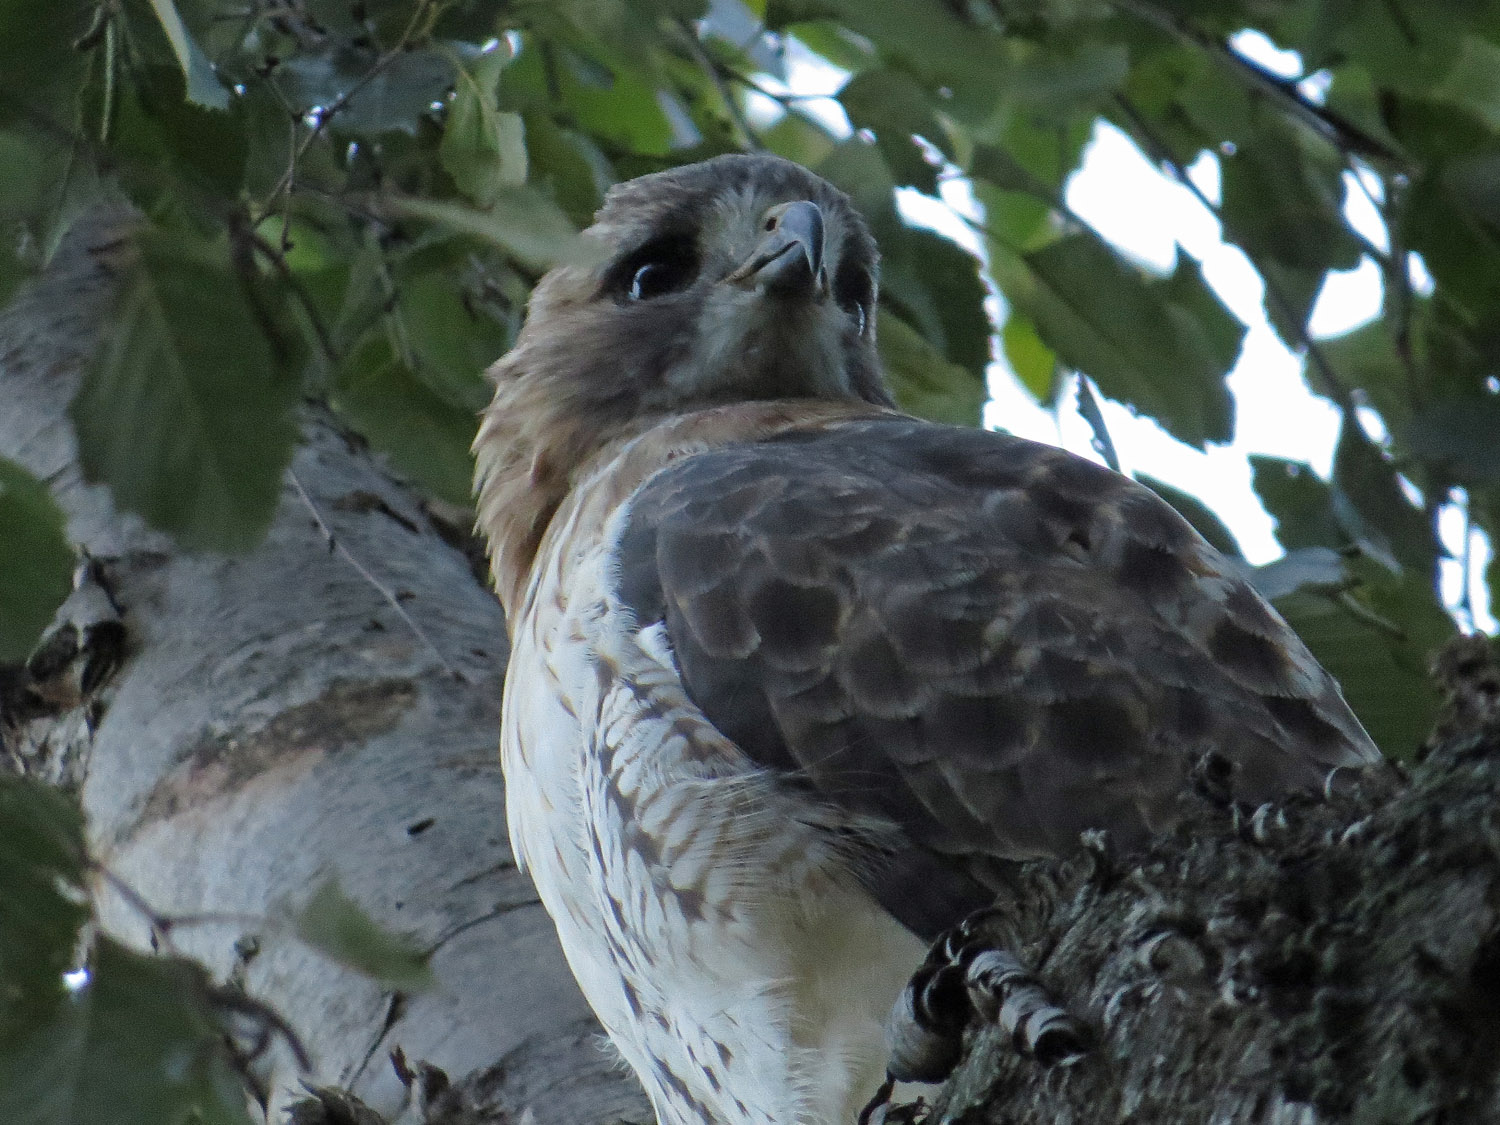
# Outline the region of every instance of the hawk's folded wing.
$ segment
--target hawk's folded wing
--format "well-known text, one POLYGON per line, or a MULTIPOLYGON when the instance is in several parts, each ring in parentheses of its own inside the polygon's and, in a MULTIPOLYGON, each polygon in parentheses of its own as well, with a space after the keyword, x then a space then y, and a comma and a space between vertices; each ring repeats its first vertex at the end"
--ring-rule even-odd
POLYGON ((928 936, 989 901, 1013 860, 1072 849, 1084 828, 1103 827, 1128 847, 1169 825, 1191 764, 1211 749, 1232 767, 1227 782, 1235 798, 1255 802, 1320 782, 1334 766, 1375 762, 1378 754, 1326 674, 1282 620, 1171 508, 1143 486, 1058 450, 1007 436, 881 417, 688 456, 654 476, 634 495, 619 545, 620 594, 643 628, 663 621, 687 691, 711 722, 758 762, 824 802, 890 823, 896 843, 866 874, 871 889, 907 927, 928 936))

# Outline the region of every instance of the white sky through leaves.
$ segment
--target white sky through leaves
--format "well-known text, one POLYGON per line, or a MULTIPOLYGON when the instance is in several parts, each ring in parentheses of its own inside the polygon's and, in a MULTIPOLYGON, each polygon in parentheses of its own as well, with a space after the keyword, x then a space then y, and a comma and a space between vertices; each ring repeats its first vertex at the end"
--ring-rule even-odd
MULTIPOLYGON (((1235 437, 1231 443, 1199 451, 1172 438, 1156 423, 1101 395, 1103 415, 1124 469, 1165 481, 1204 500, 1230 527, 1250 563, 1263 564, 1282 555, 1273 524, 1252 487, 1249 456, 1261 454, 1305 462, 1327 480, 1340 427, 1339 410, 1307 388, 1301 359, 1282 343, 1265 316, 1262 281, 1241 250, 1222 242, 1218 221, 1190 192, 1160 172, 1122 132, 1101 121, 1066 192, 1066 205, 1111 243, 1154 273, 1169 274, 1182 251, 1201 262, 1207 282, 1249 330, 1228 383, 1236 403, 1235 437)), ((1100 460, 1070 384, 1055 411, 1037 403, 1000 358, 990 366, 986 424, 1100 460)), ((1353 270, 1330 273, 1309 320, 1309 331, 1316 340, 1346 333, 1379 315, 1383 289, 1378 267, 1366 256, 1353 270)), ((762 75, 767 87, 804 96, 799 108, 843 137, 852 131, 840 104, 830 98, 849 76, 791 41, 786 60, 787 85, 762 75)), ((907 188, 899 191, 899 207, 908 221, 936 229, 983 257, 979 240, 962 219, 983 220, 963 179, 945 181, 941 202, 907 188)), ((1438 530, 1452 559, 1442 562, 1442 597, 1451 608, 1462 601, 1466 520, 1460 505, 1446 507, 1438 530)), ((1497 629, 1483 578, 1491 549, 1485 535, 1469 530, 1469 578, 1476 626, 1492 633, 1497 629)), ((1259 33, 1244 32, 1233 39, 1236 50, 1283 77, 1302 78, 1301 61, 1294 52, 1281 51, 1259 33)), ((1352 226, 1379 248, 1388 248, 1388 238, 1376 204, 1348 174, 1346 214, 1352 226)), ((1219 197, 1219 167, 1214 157, 1203 153, 1188 171, 1195 184, 1212 201, 1219 197)), ((780 106, 768 98, 751 100, 752 117, 779 116, 780 106)), ((1415 290, 1431 287, 1419 258, 1410 262, 1415 290)), ((1377 415, 1365 411, 1361 420, 1373 438, 1384 438, 1377 415)), ((1302 89, 1315 99, 1322 92, 1322 75, 1303 78, 1302 89)), ((995 323, 1004 319, 998 297, 992 300, 995 323)))

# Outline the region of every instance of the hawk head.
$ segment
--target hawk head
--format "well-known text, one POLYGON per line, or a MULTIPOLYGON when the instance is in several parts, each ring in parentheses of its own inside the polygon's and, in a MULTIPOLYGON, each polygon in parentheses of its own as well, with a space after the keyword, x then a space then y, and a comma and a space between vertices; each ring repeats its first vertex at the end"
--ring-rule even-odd
MULTIPOLYGON (((518 343, 490 371, 498 389, 476 440, 482 510, 495 511, 492 534, 508 524, 503 540, 533 549, 578 467, 605 442, 674 414, 736 402, 781 399, 852 400, 891 405, 879 372, 874 330, 878 255, 867 225, 841 190, 790 161, 768 155, 729 155, 631 180, 612 189, 585 238, 600 251, 590 263, 556 267, 536 286, 518 343)), ((497 577, 506 562, 496 555, 497 577)))
POLYGON ((732 155, 635 179, 613 188, 585 237, 602 252, 592 265, 562 265, 537 285, 517 347, 495 368, 496 380, 545 384, 547 393, 602 423, 737 401, 779 398, 856 398, 887 404, 874 345, 877 251, 865 223, 842 192, 794 163, 770 155, 732 155))

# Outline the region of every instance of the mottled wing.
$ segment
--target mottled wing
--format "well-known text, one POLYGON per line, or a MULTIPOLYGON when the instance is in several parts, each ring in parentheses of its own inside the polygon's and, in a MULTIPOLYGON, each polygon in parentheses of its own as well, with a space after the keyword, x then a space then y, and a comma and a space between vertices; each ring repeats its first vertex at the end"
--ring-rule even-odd
POLYGON ((1230 764, 1232 794, 1249 802, 1320 782, 1332 767, 1379 757, 1332 682, 1288 627, 1171 508, 1143 486, 1059 450, 1003 435, 888 417, 798 433, 687 457, 650 479, 633 498, 620 544, 620 594, 643 628, 663 620, 687 690, 709 719, 756 760, 827 803, 892 826, 882 860, 869 866, 866 880, 887 908, 917 933, 930 935, 990 901, 1014 860, 1072 849, 1082 829, 1103 826, 1129 847, 1170 824, 1189 767, 1210 748, 1230 764))

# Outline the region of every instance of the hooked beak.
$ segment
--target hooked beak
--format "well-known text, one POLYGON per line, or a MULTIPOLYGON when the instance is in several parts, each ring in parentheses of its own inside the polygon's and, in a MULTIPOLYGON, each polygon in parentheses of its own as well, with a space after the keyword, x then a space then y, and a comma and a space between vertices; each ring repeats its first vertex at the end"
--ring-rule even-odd
POLYGON ((809 201, 798 201, 774 207, 767 215, 767 224, 773 224, 746 262, 728 276, 727 281, 779 295, 809 297, 825 293, 829 286, 823 266, 824 250, 824 223, 820 207, 809 201))

